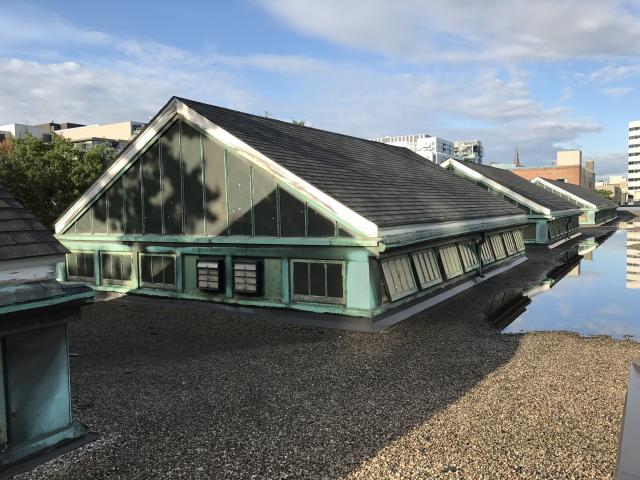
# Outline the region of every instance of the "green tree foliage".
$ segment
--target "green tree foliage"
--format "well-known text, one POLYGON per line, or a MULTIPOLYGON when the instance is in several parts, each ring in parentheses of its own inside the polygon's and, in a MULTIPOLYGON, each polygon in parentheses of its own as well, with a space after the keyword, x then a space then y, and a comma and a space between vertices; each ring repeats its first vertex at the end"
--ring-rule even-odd
POLYGON ((46 225, 51 228, 56 220, 71 203, 89 187, 114 159, 117 153, 113 148, 102 145, 85 151, 73 145, 69 140, 57 135, 52 135, 52 142, 46 143, 27 134, 24 138, 15 140, 9 148, 5 147, 0 149, 0 183, 31 212, 46 225))
POLYGON ((597 189, 596 192, 610 200, 614 200, 614 193, 608 190, 604 189, 597 189))
POLYGON ((292 124, 301 126, 305 126, 306 124, 306 120, 300 120, 292 119, 292 124))

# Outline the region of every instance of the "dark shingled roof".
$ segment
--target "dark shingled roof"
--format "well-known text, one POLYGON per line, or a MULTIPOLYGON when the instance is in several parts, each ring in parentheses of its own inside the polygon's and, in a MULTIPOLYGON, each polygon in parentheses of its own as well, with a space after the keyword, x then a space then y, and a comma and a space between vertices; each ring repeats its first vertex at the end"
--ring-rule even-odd
POLYGON ((616 207, 616 203, 599 194, 594 190, 589 190, 581 186, 560 181, 544 178, 545 181, 569 193, 579 197, 590 203, 594 204, 598 209, 602 209, 616 207))
POLYGON ((63 254, 68 251, 57 239, 53 237, 52 233, 29 212, 0 185, 0 261, 42 256, 56 254, 63 254))
POLYGON ((486 165, 481 165, 470 162, 460 162, 471 169, 536 203, 542 206, 550 209, 552 213, 567 210, 576 210, 579 208, 575 204, 568 201, 547 190, 540 187, 508 170, 486 165))
POLYGON ((522 214, 521 210, 470 182, 457 176, 407 149, 372 141, 231 110, 186 99, 178 98, 183 103, 304 180, 382 228, 416 224, 423 224, 476 219, 522 214))

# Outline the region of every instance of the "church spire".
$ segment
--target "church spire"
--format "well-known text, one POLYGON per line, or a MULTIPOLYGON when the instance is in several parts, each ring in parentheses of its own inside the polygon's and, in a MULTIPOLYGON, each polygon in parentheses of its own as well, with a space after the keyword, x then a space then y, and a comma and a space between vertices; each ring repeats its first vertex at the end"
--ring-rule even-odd
POLYGON ((517 144, 516 144, 514 157, 513 162, 514 166, 519 167, 521 166, 518 148, 517 144))

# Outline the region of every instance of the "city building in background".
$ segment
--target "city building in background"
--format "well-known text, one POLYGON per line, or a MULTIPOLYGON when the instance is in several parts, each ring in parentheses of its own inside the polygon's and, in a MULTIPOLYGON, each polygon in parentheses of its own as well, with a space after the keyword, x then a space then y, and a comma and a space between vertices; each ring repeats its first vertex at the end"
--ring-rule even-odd
POLYGON ((454 142, 454 157, 460 160, 469 161, 480 164, 483 163, 484 152, 481 140, 472 140, 470 141, 458 141, 454 142))
POLYGON ((576 204, 555 195, 512 173, 511 171, 490 166, 449 159, 442 166, 455 174, 472 182, 491 193, 503 198, 521 209, 528 217, 528 223, 524 231, 524 239, 526 243, 533 243, 544 244, 560 242, 575 235, 579 225, 579 217, 582 212, 576 204))
POLYGON ((141 122, 126 121, 117 123, 105 124, 99 124, 76 127, 66 128, 55 130, 55 134, 63 136, 80 147, 86 149, 105 144, 119 151, 142 130, 145 124, 141 122))
POLYGON ((45 141, 50 141, 50 130, 41 126, 18 123, 11 123, 13 124, 0 125, 0 142, 10 143, 15 139, 20 139, 29 134, 38 139, 45 141))
POLYGON ((624 176, 612 176, 607 180, 596 181, 595 190, 605 190, 611 192, 614 200, 620 205, 626 204, 628 200, 628 182, 624 176))
POLYGON ((69 122, 65 122, 59 123, 52 121, 51 122, 40 124, 36 126, 52 132, 64 129, 83 127, 86 125, 84 124, 69 122))
POLYGON ((613 185, 603 181, 596 181, 596 184, 595 188, 597 192, 601 191, 605 191, 610 193, 612 199, 616 204, 621 205, 624 203, 621 188, 617 185, 613 185))
POLYGON ((594 190, 588 189, 568 182, 538 177, 531 181, 538 186, 555 194, 560 197, 569 201, 576 205, 582 210, 582 214, 579 219, 581 225, 599 225, 607 222, 617 217, 617 204, 594 190))
POLYGON ((404 147, 435 163, 440 164, 449 158, 454 157, 454 143, 441 137, 437 137, 426 134, 415 134, 411 135, 388 136, 372 139, 375 141, 396 146, 404 147))
MULTIPOLYGON (((538 177, 560 181, 580 186, 590 190, 595 190, 595 170, 594 161, 590 159, 583 163, 582 150, 563 150, 557 152, 556 159, 550 167, 526 167, 516 165, 516 160, 511 164, 504 165, 500 164, 493 164, 491 165, 500 168, 507 168, 517 175, 528 180, 532 180, 538 177)), ((520 163, 518 154, 517 161, 519 165, 520 163)))
POLYGON ((628 202, 636 202, 640 201, 640 120, 629 122, 628 134, 629 132, 628 141, 628 202))
POLYGON ((119 151, 142 130, 145 124, 141 122, 128 121, 108 124, 85 125, 77 123, 65 122, 59 123, 51 122, 35 125, 14 123, 0 126, 0 141, 9 143, 16 139, 22 138, 28 133, 40 140, 47 142, 51 141, 51 135, 56 134, 64 137, 80 147, 86 149, 99 145, 105 144, 119 151))

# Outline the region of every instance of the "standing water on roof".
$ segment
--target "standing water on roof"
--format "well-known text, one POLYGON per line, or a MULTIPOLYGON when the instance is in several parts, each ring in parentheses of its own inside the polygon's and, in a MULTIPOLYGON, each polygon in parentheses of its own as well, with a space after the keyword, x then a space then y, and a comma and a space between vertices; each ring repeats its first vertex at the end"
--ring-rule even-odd
POLYGON ((531 303, 526 307, 526 311, 504 329, 504 333, 557 330, 577 332, 584 335, 609 335, 615 338, 630 337, 640 341, 640 228, 625 230, 618 230, 600 245, 593 241, 582 242, 579 246, 579 254, 583 256, 557 284, 550 282, 526 292, 525 296, 531 297, 531 303))

